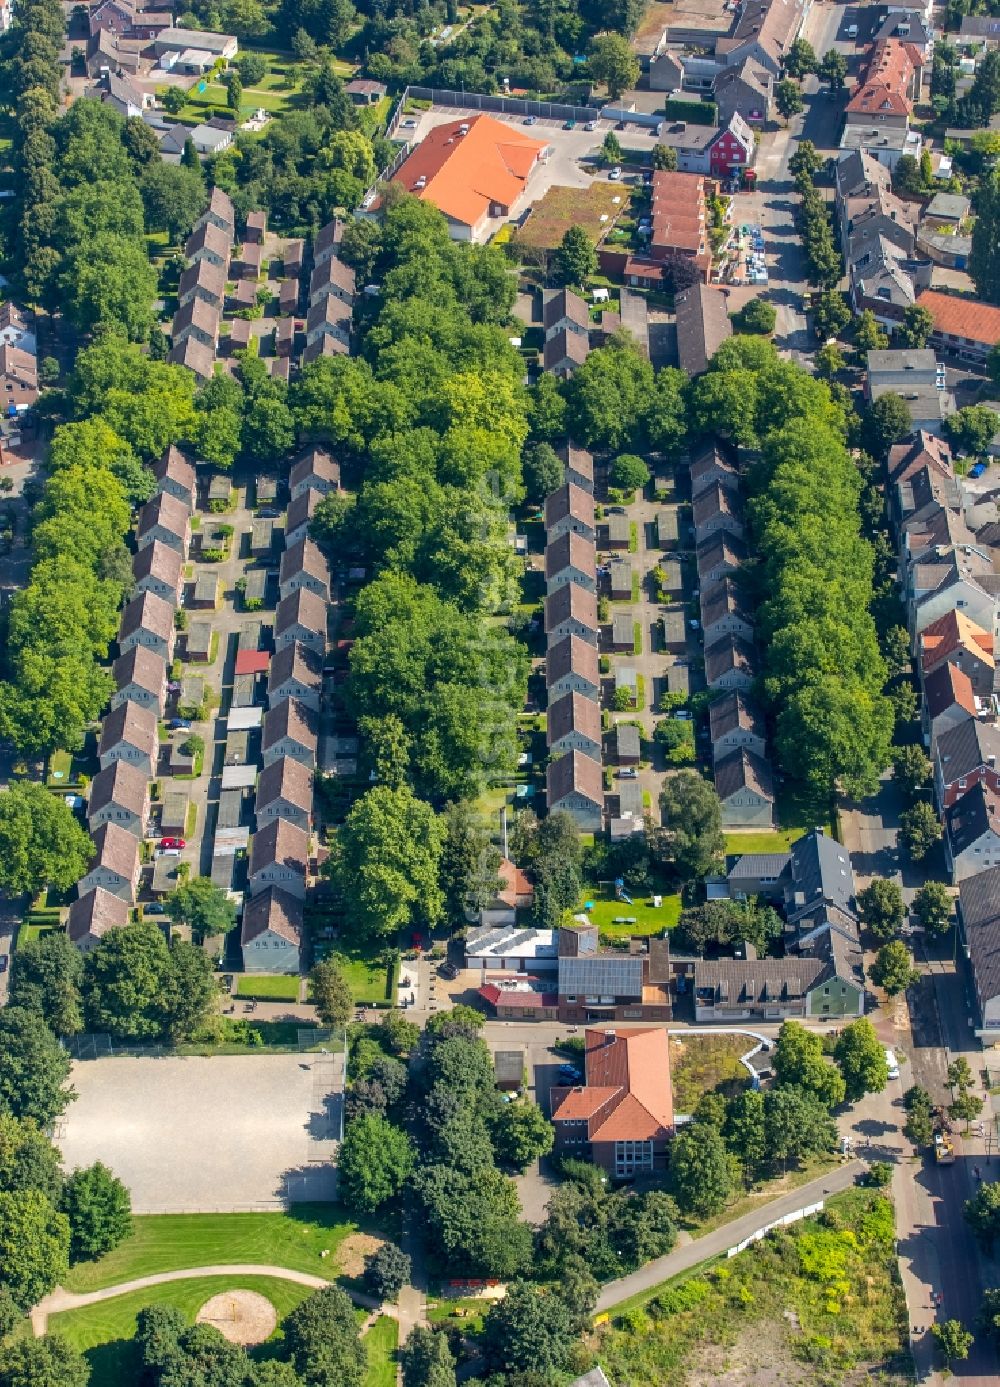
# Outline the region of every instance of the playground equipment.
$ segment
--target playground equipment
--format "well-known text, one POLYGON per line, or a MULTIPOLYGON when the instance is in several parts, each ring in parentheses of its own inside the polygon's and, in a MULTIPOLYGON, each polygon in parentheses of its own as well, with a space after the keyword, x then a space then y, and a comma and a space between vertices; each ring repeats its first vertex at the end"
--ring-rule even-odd
POLYGON ((624 881, 622 877, 615 880, 615 898, 622 901, 630 905, 633 903, 631 898, 626 892, 624 888, 624 881))

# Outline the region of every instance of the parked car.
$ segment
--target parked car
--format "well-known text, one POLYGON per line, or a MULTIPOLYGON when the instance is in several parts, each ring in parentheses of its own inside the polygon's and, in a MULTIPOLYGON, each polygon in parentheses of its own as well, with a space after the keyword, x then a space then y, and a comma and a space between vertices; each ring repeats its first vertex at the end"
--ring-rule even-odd
POLYGON ((598 120, 592 120, 587 122, 585 127, 588 132, 592 132, 598 129, 598 120))
POLYGON ((537 117, 533 115, 529 115, 524 118, 523 124, 527 126, 534 126, 537 122, 537 117))
POLYGON ((572 119, 568 119, 565 123, 563 128, 566 130, 575 130, 577 126, 576 120, 572 119))
POLYGON ((5 954, 0 956, 0 974, 6 972, 9 965, 9 954, 5 954))
POLYGON ((987 469, 987 464, 983 462, 978 462, 969 470, 968 475, 971 478, 975 479, 983 475, 983 474, 987 469))
POLYGON ((167 727, 171 730, 189 730, 192 725, 190 720, 182 718, 176 717, 167 721, 167 727))
POLYGON ((626 779, 633 779, 637 778, 637 770, 634 768, 622 768, 617 773, 619 778, 626 779))
POLYGON ((164 849, 174 849, 181 850, 186 847, 186 839, 178 837, 163 837, 160 841, 160 847, 164 849))
POLYGON ((459 970, 455 964, 447 962, 442 964, 439 970, 440 976, 446 979, 451 980, 455 979, 458 975, 459 970))
POLYGON ((608 176, 610 181, 619 181, 622 176, 622 170, 620 166, 615 166, 610 171, 608 176))
POLYGON ((567 1084, 576 1084, 580 1083, 582 1079, 582 1075, 579 1069, 575 1066, 569 1063, 565 1063, 559 1066, 558 1075, 560 1082, 567 1084))

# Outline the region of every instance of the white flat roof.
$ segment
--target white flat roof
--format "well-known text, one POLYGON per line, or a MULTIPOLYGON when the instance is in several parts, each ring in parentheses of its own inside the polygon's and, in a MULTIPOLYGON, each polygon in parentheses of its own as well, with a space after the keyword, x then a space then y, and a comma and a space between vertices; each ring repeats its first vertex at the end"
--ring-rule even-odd
POLYGON ((259 727, 262 725, 263 709, 257 706, 234 708, 227 717, 227 731, 241 731, 259 727))
POLYGON ((221 781, 222 790, 230 789, 251 788, 255 785, 258 771, 256 766, 248 765, 223 766, 221 781))

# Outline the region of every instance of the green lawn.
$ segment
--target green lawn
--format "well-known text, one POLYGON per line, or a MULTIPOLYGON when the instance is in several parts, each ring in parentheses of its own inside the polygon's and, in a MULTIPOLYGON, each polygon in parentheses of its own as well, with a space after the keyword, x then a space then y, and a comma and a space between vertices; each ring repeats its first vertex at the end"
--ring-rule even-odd
POLYGON ((391 970, 376 958, 366 957, 359 952, 335 951, 330 956, 338 965, 350 987, 355 1002, 359 1004, 378 1005, 395 999, 398 963, 391 970))
POLYGON ((751 833, 735 832, 725 834, 725 849, 727 856, 737 856, 748 853, 780 853, 787 852, 791 844, 802 836, 802 831, 799 827, 769 832, 751 833))
POLYGON ((395 1387, 397 1379, 395 1357, 398 1344, 398 1321, 381 1314, 374 1322, 363 1339, 368 1355, 368 1367, 363 1387, 395 1387))
POLYGON ((243 998, 270 1001, 297 1001, 299 994, 301 978, 297 975, 241 975, 236 978, 236 996, 243 998))
POLYGON ((133 1387, 139 1378, 132 1344, 139 1311, 151 1303, 175 1305, 193 1323, 198 1310, 211 1297, 229 1289, 247 1289, 263 1295, 275 1306, 280 1323, 311 1291, 307 1287, 274 1278, 243 1276, 237 1278, 209 1277, 171 1283, 124 1295, 83 1308, 50 1316, 49 1331, 64 1336, 86 1356, 91 1366, 90 1387, 133 1387))
POLYGON ((625 939, 635 935, 653 935, 677 925, 681 911, 681 899, 679 894, 662 894, 660 908, 653 907, 651 894, 646 891, 632 895, 632 905, 613 898, 613 890, 609 887, 596 887, 585 892, 579 910, 597 923, 602 939, 625 939), (635 924, 615 923, 616 917, 635 917, 635 924), (593 901, 593 909, 584 911, 583 906, 586 901, 593 901))
POLYGON ((111 1286, 146 1275, 213 1264, 242 1263, 272 1264, 321 1276, 335 1275, 335 1253, 345 1238, 358 1230, 358 1224, 347 1216, 338 1204, 302 1203, 288 1213, 185 1214, 134 1216, 132 1234, 123 1244, 97 1261, 81 1262, 72 1267, 61 1283, 68 1291, 83 1292, 111 1286))

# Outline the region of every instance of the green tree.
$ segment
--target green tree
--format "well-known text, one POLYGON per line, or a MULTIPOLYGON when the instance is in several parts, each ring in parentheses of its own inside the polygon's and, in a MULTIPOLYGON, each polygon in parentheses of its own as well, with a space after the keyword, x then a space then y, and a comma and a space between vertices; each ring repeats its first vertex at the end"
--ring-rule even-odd
POLYGON ((404 1387, 456 1387, 455 1365, 446 1334, 418 1325, 411 1332, 400 1352, 404 1387))
POLYGON ((72 1089, 65 1086, 71 1067, 70 1058, 39 1015, 9 1005, 0 1011, 0 1110, 19 1118, 29 1118, 44 1128, 63 1112, 75 1095, 72 1089))
POLYGON ((954 1361, 967 1359, 975 1336, 965 1328, 961 1321, 953 1318, 945 1321, 933 1323, 930 1328, 936 1344, 948 1367, 954 1361))
POLYGON ((349 984, 335 960, 328 959, 315 964, 309 975, 310 996, 320 1021, 325 1027, 343 1029, 351 1018, 354 1007, 354 1001, 349 984))
POLYGON ((815 1094, 828 1109, 837 1106, 844 1100, 844 1084, 836 1068, 827 1062, 823 1049, 822 1038, 814 1032, 808 1030, 799 1022, 785 1021, 780 1028, 773 1063, 778 1084, 790 1086, 815 1094))
POLYGON ((751 334, 769 335, 774 332, 776 324, 776 311, 773 305, 764 298, 750 299, 736 315, 736 324, 738 331, 751 334))
POLYGON ((122 486, 128 502, 133 505, 145 502, 154 494, 156 484, 152 472, 136 455, 132 448, 99 416, 89 419, 61 424, 54 431, 49 449, 49 469, 56 470, 72 467, 87 469, 107 468, 122 486))
POLYGON ((934 1124, 930 1107, 916 1107, 908 1113, 903 1129, 903 1134, 912 1145, 918 1150, 928 1147, 932 1144, 934 1135, 934 1124))
POLYGON ((620 163, 622 158, 622 148, 617 136, 614 131, 609 129, 605 136, 602 147, 602 153, 605 164, 615 165, 620 163))
POLYGON ((815 176, 823 168, 823 159, 817 150, 815 144, 810 140, 802 140, 797 143, 794 151, 789 159, 789 170, 796 179, 802 178, 811 182, 815 176))
POLYGON ((919 801, 900 815, 899 840, 913 861, 922 861, 942 837, 942 829, 932 806, 925 801, 919 801))
POLYGON ((166 1036, 173 1044, 190 1040, 205 1023, 217 1000, 219 992, 212 961, 201 947, 181 939, 174 939, 169 948, 170 968, 163 997, 163 1023, 166 1036))
POLYGON ((1000 303, 1000 171, 994 170, 980 185, 976 208, 977 215, 972 231, 972 245, 968 268, 980 299, 990 303, 1000 303))
POLYGON ((816 351, 815 360, 818 373, 826 379, 831 379, 843 370, 846 363, 843 351, 834 343, 826 343, 816 351))
POLYGON ((847 60, 837 49, 831 48, 823 56, 816 70, 817 74, 822 81, 828 82, 832 90, 838 90, 843 88, 847 72, 847 60))
POLYGON ((529 503, 539 505, 549 495, 563 484, 565 477, 564 465, 552 446, 547 443, 541 442, 529 445, 525 451, 523 461, 523 470, 526 498, 529 503))
POLYGON ((69 1269, 69 1225, 65 1215, 54 1210, 46 1196, 39 1191, 30 1190, 0 1191, 0 1262, 3 1284, 21 1311, 26 1311, 51 1291, 69 1269))
POLYGON ((955 1098, 948 1109, 949 1115, 953 1120, 961 1120, 965 1122, 965 1129, 968 1133, 969 1123, 980 1115, 984 1106, 984 1100, 978 1096, 962 1089, 955 1098))
POLYGON ((859 1018, 843 1029, 838 1037, 834 1051, 834 1056, 845 1082, 847 1101, 856 1102, 867 1092, 882 1092, 888 1080, 888 1065, 885 1050, 868 1018, 859 1018))
POLYGON ((871 971, 872 980, 885 991, 888 997, 897 995, 919 980, 919 971, 914 968, 911 954, 903 942, 899 940, 890 940, 879 949, 871 971))
POLYGON ((920 746, 912 744, 900 748, 894 757, 893 764, 893 780, 899 787, 903 794, 912 799, 929 783, 932 768, 929 760, 920 746))
POLYGON ((142 922, 109 931, 85 958, 83 991, 87 1025, 93 1030, 131 1039, 156 1039, 163 1035, 166 1023, 165 1000, 170 988, 172 971, 170 950, 159 927, 151 922, 142 922))
POLYGON ((517 1281, 508 1287, 507 1294, 493 1304, 484 1321, 481 1341, 483 1354, 489 1367, 500 1374, 535 1371, 547 1377, 565 1368, 573 1341, 569 1313, 561 1297, 523 1281, 517 1281))
POLYGON ((488 825, 469 803, 447 805, 441 816, 444 832, 440 868, 440 880, 447 920, 453 928, 462 925, 468 917, 485 909, 503 887, 500 876, 501 854, 493 843, 488 825))
POLYGON ((971 1087, 974 1081, 973 1072, 965 1056, 960 1056, 949 1064, 947 1070, 947 1081, 951 1089, 965 1089, 971 1087))
POLYGON ((673 861, 679 874, 686 879, 702 878, 713 870, 721 860, 724 852, 724 840, 721 827, 721 806, 714 788, 695 771, 682 771, 665 779, 660 797, 660 804, 663 826, 654 837, 655 850, 673 861))
POLYGON ((764 1097, 766 1159, 774 1167, 780 1163, 784 1169, 788 1160, 801 1161, 809 1156, 832 1151, 838 1141, 836 1124, 825 1103, 816 1093, 791 1085, 783 1085, 767 1092, 764 1097))
POLYGON ((628 41, 619 34, 607 33, 598 36, 591 41, 589 64, 590 73, 595 80, 606 85, 610 99, 615 102, 625 91, 636 87, 640 73, 640 64, 628 41))
POLYGON ((97 1162, 91 1166, 75 1170, 67 1179, 64 1192, 63 1207, 69 1221, 71 1254, 74 1260, 97 1258, 117 1247, 132 1231, 130 1194, 125 1185, 102 1163, 97 1162))
POLYGON ((793 41, 785 57, 784 64, 784 70, 792 77, 800 80, 809 74, 817 71, 817 57, 812 45, 806 40, 800 38, 793 41))
POLYGON ((747 1186, 753 1182, 763 1165, 767 1151, 765 1121, 764 1096, 761 1092, 748 1089, 735 1095, 726 1105, 726 1114, 722 1133, 728 1149, 742 1165, 747 1186))
POLYGON ((966 455, 980 455, 985 454, 1000 425, 997 414, 987 405, 970 405, 958 410, 944 421, 944 431, 952 446, 966 455))
POLYGON ((232 69, 226 74, 225 85, 228 106, 235 115, 239 115, 243 91, 243 84, 238 70, 232 69))
POLYGON ((518 1222, 519 1206, 515 1183, 495 1168, 483 1167, 471 1172, 445 1164, 430 1164, 419 1168, 412 1183, 418 1206, 426 1223, 426 1234, 433 1244, 440 1247, 451 1265, 462 1274, 510 1279, 527 1267, 531 1257, 531 1234, 527 1225, 518 1222))
POLYGON ((678 1206, 683 1212, 704 1218, 720 1212, 732 1196, 733 1190, 732 1162, 720 1133, 712 1127, 699 1123, 693 1123, 679 1129, 671 1149, 670 1164, 670 1185, 678 1206))
POLYGON ((283 1325, 284 1344, 297 1371, 310 1387, 361 1387, 367 1368, 367 1354, 359 1335, 359 1327, 350 1298, 339 1286, 330 1286, 317 1291, 299 1304, 286 1318, 283 1325))
POLYGON ((37 1013, 57 1036, 76 1035, 83 1027, 82 1005, 80 990, 83 970, 81 954, 63 931, 54 931, 34 939, 25 940, 13 954, 8 1005, 37 1013))
POLYGON ((236 923, 236 904, 229 897, 228 893, 213 884, 210 878, 198 877, 183 883, 173 891, 166 901, 167 914, 176 924, 188 924, 197 940, 201 940, 214 935, 228 933, 236 923))
POLYGON ((905 917, 905 907, 901 888, 898 882, 876 877, 869 885, 857 894, 857 902, 860 918, 877 940, 887 941, 899 932, 905 917))
POLYGON ((588 278, 595 273, 597 266, 597 253, 591 238, 580 225, 574 224, 566 230, 555 252, 555 268, 562 283, 567 285, 584 286, 588 278))
POLYGON ((25 1338, 7 1345, 0 1352, 0 1387, 86 1387, 90 1379, 90 1366, 85 1358, 59 1334, 46 1334, 37 1339, 25 1338))
POLYGON ((266 62, 260 54, 253 52, 241 52, 233 61, 233 65, 238 71, 245 86, 255 86, 265 77, 267 69, 266 62))
POLYGON ((85 873, 92 850, 90 840, 70 809, 59 796, 52 795, 39 784, 25 781, 12 784, 0 798, 0 887, 15 895, 29 893, 33 896, 48 886, 65 891, 85 873))
POLYGON ((786 123, 793 116, 802 112, 804 108, 804 101, 798 85, 794 81, 787 79, 782 79, 774 86, 774 94, 775 106, 779 114, 786 123))
POLYGON ((666 171, 676 171, 678 162, 677 151, 673 146, 658 144, 653 148, 652 159, 653 170, 666 171))
POLYGON ((394 1302, 402 1288, 409 1282, 411 1273, 411 1258, 393 1242, 385 1241, 366 1261, 364 1276, 366 1288, 381 1302, 394 1302))
POLYGON ((854 340, 858 351, 865 353, 872 350, 885 349, 888 345, 888 336, 878 322, 872 310, 866 309, 855 318, 854 340))
POLYGON ((646 486, 650 479, 651 473, 643 459, 634 454, 620 454, 610 463, 608 477, 610 485, 622 491, 634 493, 638 489, 646 486))
POLYGON ((149 164, 143 173, 139 186, 143 204, 146 228, 151 232, 166 232, 171 241, 180 241, 187 237, 203 209, 205 201, 205 188, 201 172, 160 161, 149 164))
POLYGON ((179 87, 169 87, 162 92, 158 99, 168 114, 177 115, 186 103, 187 99, 184 89, 179 87))
POLYGON ((924 929, 933 935, 943 935, 947 930, 951 921, 952 907, 952 898, 944 883, 932 880, 927 882, 918 889, 911 904, 913 912, 924 929))
POLYGON ((989 1252, 1000 1230, 1000 1184, 984 1182, 978 1188, 973 1198, 964 1204, 963 1215, 982 1247, 989 1252))
MULTIPOLYGON (((8 1113, 0 1113, 0 1189, 13 1190, 33 1189, 43 1193, 56 1208, 61 1201, 64 1181, 60 1153, 32 1120, 19 1121, 8 1113)), ((0 1330, 3 1326, 3 1320, 0 1314, 0 1330)))
POLYGON ((413 1168, 414 1157, 412 1147, 406 1133, 386 1120, 375 1115, 369 1115, 357 1119, 347 1127, 338 1160, 338 1191, 346 1207, 369 1214, 398 1194, 413 1168))
POLYGON ((900 344, 905 347, 918 349, 926 347, 929 338, 934 326, 933 317, 929 310, 916 304, 908 306, 904 311, 903 323, 897 334, 900 344))
POLYGON ((523 1171, 535 1160, 551 1151, 554 1143, 554 1128, 537 1105, 526 1100, 501 1104, 491 1125, 490 1133, 496 1157, 501 1164, 523 1171))
POLYGON ((866 449, 875 457, 885 458, 892 445, 911 432, 913 425, 912 415, 906 401, 898 394, 888 392, 882 395, 869 406, 864 419, 863 430, 866 449))
POLYGON ((393 789, 376 785, 355 803, 339 831, 326 870, 343 892, 345 916, 350 928, 362 939, 389 936, 414 925, 433 925, 441 916, 443 901, 438 879, 444 829, 429 805, 417 799, 408 787, 393 789))
POLYGON ((815 297, 813 303, 813 318, 816 331, 820 337, 837 337, 851 320, 852 314, 843 294, 834 289, 827 289, 815 297))
POLYGON ((638 351, 632 338, 626 333, 614 335, 604 347, 591 353, 566 385, 565 392, 575 433, 586 446, 616 452, 626 449, 642 451, 645 445, 647 422, 656 402, 656 383, 652 366, 638 351))

